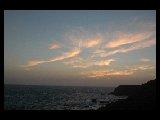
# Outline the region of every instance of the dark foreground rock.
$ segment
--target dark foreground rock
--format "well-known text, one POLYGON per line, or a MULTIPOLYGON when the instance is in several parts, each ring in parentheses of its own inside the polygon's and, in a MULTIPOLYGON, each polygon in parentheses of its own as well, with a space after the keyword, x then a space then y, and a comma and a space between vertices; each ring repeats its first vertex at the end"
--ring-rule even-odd
POLYGON ((109 104, 104 107, 103 107, 98 110, 154 110, 156 105, 156 80, 151 80, 146 83, 141 85, 122 85, 117 87, 111 94, 118 95, 124 95, 128 96, 128 98, 124 100, 120 100, 116 102, 112 103, 109 104))

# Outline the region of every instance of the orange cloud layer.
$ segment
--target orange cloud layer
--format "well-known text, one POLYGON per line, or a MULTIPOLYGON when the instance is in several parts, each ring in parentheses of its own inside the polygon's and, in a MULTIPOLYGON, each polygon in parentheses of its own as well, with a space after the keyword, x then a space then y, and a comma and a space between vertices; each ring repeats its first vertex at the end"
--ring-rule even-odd
POLYGON ((89 77, 99 77, 112 76, 127 76, 133 74, 133 71, 124 70, 122 71, 93 71, 86 74, 84 75, 87 75, 89 77))
POLYGON ((29 61, 27 65, 23 65, 23 67, 29 67, 36 66, 36 65, 44 63, 57 61, 62 60, 64 59, 73 57, 78 55, 78 53, 79 55, 81 51, 79 50, 81 49, 74 49, 74 50, 67 52, 60 56, 54 57, 50 59, 45 61, 39 60, 37 60, 29 61))
POLYGON ((146 65, 144 66, 140 65, 142 66, 137 66, 130 68, 129 68, 122 70, 103 70, 93 71, 87 72, 83 72, 82 75, 86 75, 88 77, 100 77, 115 76, 126 76, 134 74, 136 71, 141 70, 145 70, 154 69, 154 66, 146 65))
POLYGON ((113 48, 118 47, 122 45, 129 44, 144 40, 145 39, 151 36, 151 34, 146 32, 144 33, 139 33, 127 35, 125 34, 121 36, 118 36, 118 38, 106 44, 106 47, 109 48, 113 48))

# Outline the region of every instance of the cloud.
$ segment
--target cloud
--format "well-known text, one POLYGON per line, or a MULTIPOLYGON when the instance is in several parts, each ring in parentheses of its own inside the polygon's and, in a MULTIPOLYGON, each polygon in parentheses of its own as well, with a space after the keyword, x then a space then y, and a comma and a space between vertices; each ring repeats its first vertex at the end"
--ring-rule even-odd
POLYGON ((27 62, 29 63, 27 65, 23 65, 20 67, 30 67, 35 66, 39 64, 41 64, 49 61, 37 60, 32 60, 27 62))
POLYGON ((104 53, 107 51, 100 49, 96 49, 93 53, 95 54, 104 53))
POLYGON ((156 44, 156 41, 153 39, 149 40, 147 40, 147 41, 135 44, 130 47, 126 49, 123 49, 122 52, 127 52, 135 50, 144 48, 149 47, 156 44))
POLYGON ((49 47, 49 49, 56 49, 61 47, 57 44, 55 43, 52 43, 49 47))
POLYGON ((81 50, 77 48, 74 49, 74 50, 64 53, 64 58, 68 58, 76 56, 76 55, 80 54, 81 50))
POLYGON ((118 38, 117 38, 114 40, 106 44, 106 47, 109 48, 114 48, 119 47, 119 46, 133 43, 144 40, 145 39, 151 36, 153 34, 146 32, 142 33, 130 34, 125 34, 123 33, 119 34, 118 38))
POLYGON ((86 40, 86 41, 82 43, 82 47, 83 46, 87 48, 93 47, 99 44, 101 40, 101 38, 99 37, 94 37, 96 38, 86 40))
POLYGON ((22 67, 31 67, 35 66, 39 64, 51 62, 62 60, 67 59, 65 58, 70 58, 78 55, 79 53, 80 55, 81 50, 76 48, 76 49, 73 50, 65 53, 63 55, 51 58, 48 60, 43 61, 45 60, 35 60, 29 61, 27 65, 23 65, 22 67))
POLYGON ((111 62, 116 61, 114 59, 111 59, 107 60, 103 60, 94 62, 94 65, 102 66, 106 66, 110 65, 111 62))
POLYGON ((100 77, 115 76, 128 76, 134 74, 135 72, 140 70, 141 71, 146 70, 153 69, 156 67, 149 65, 139 65, 141 66, 136 66, 128 67, 122 70, 99 70, 95 71, 83 72, 81 74, 86 76, 89 77, 94 77, 92 78, 96 77, 100 77))
POLYGON ((141 59, 140 60, 140 61, 145 62, 151 61, 149 60, 151 59, 143 58, 141 59))
POLYGON ((156 67, 147 65, 145 66, 139 66, 138 68, 139 70, 143 70, 154 69, 156 67))
POLYGON ((86 68, 90 66, 92 66, 92 62, 90 60, 90 63, 88 59, 84 60, 84 59, 80 57, 75 57, 77 58, 73 58, 68 60, 64 62, 63 63, 72 67, 78 68, 76 67, 81 68, 86 68))
POLYGON ((97 54, 95 54, 101 57, 107 57, 111 55, 113 55, 117 53, 121 53, 123 49, 116 49, 118 50, 114 50, 109 52, 105 52, 97 54))
POLYGON ((113 76, 126 76, 134 74, 133 73, 133 71, 124 70, 120 71, 114 71, 110 70, 112 71, 105 70, 101 70, 103 71, 100 70, 98 71, 93 71, 86 73, 82 73, 83 75, 87 75, 87 77, 100 77, 113 76))
POLYGON ((81 50, 77 48, 76 48, 72 50, 68 52, 67 52, 60 56, 54 57, 48 60, 47 62, 52 62, 65 59, 68 58, 70 58, 78 55, 79 53, 80 55, 81 50))
POLYGON ((156 41, 153 39, 145 41, 142 42, 139 42, 130 46, 127 48, 121 48, 111 51, 107 52, 103 52, 96 54, 94 53, 93 57, 94 56, 106 57, 119 53, 125 53, 135 50, 142 49, 148 47, 149 47, 156 44, 156 41))
MULTIPOLYGON (((102 37, 105 38, 99 34, 95 35, 94 36, 94 37, 83 36, 79 36, 79 37, 75 39, 76 42, 71 43, 71 46, 67 46, 68 42, 66 45, 66 47, 70 48, 71 47, 73 48, 73 44, 76 48, 61 55, 45 60, 34 60, 28 61, 27 65, 23 65, 23 67, 31 67, 36 66, 40 64, 57 61, 60 61, 66 59, 68 61, 62 62, 65 64, 74 67, 85 68, 93 66, 108 66, 114 61, 116 61, 114 59, 100 60, 93 60, 93 58, 94 56, 99 57, 106 57, 119 53, 126 53, 131 51, 140 49, 152 46, 152 45, 156 44, 156 41, 153 39, 148 39, 152 34, 153 33, 143 32, 144 33, 128 34, 120 33, 116 39, 106 44, 106 47, 110 50, 110 48, 114 48, 116 49, 111 49, 111 51, 106 51, 104 48, 100 48, 102 44, 102 37), (80 54, 81 52, 81 48, 94 48, 90 50, 92 51, 88 51, 93 53, 89 59, 83 59, 81 58, 77 59, 73 59, 73 56, 74 57, 80 54), (127 45, 125 44, 129 45, 128 47, 120 48, 118 47, 124 47, 121 45, 127 45), (66 58, 72 58, 72 59, 68 59, 66 58), (96 51, 95 49, 96 47, 96 51)), ((56 49, 61 47, 61 43, 60 45, 55 42, 49 46, 49 49, 56 49)), ((117 71, 114 73, 111 74, 121 74, 121 72, 117 71)), ((108 75, 112 73, 107 73, 107 75, 108 75)), ((147 60, 142 60, 145 61, 147 60)))
POLYGON ((77 44, 79 48, 91 48, 96 46, 100 44, 102 39, 100 35, 96 36, 94 38, 84 39, 80 39, 73 43, 76 44, 77 44))
POLYGON ((104 60, 100 60, 94 61, 90 59, 86 59, 86 60, 82 58, 76 58, 74 59, 73 59, 63 62, 64 64, 74 67, 85 68, 93 66, 108 66, 112 63, 110 62, 116 61, 114 59, 104 60))

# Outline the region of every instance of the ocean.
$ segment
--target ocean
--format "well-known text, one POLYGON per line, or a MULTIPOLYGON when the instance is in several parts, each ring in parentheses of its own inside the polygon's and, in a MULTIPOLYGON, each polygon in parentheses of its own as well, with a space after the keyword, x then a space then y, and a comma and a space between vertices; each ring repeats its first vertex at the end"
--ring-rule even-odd
POLYGON ((4 109, 7 110, 96 110, 101 107, 111 102, 117 101, 120 97, 112 95, 107 94, 111 92, 115 89, 112 87, 88 87, 68 86, 50 86, 30 85, 4 85, 4 109))

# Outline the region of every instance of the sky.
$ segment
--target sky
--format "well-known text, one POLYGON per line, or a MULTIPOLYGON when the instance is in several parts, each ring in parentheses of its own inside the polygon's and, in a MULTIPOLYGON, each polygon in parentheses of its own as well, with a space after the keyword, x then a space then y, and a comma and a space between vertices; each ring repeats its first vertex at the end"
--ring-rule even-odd
POLYGON ((115 86, 123 84, 141 84, 156 78, 156 10, 5 10, 4 13, 4 84, 22 84, 45 85, 80 86, 115 86))

